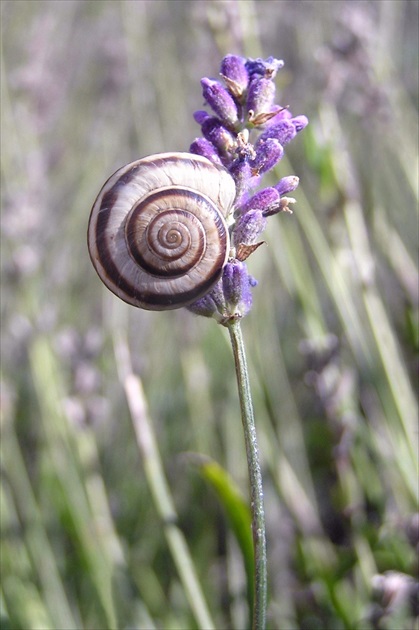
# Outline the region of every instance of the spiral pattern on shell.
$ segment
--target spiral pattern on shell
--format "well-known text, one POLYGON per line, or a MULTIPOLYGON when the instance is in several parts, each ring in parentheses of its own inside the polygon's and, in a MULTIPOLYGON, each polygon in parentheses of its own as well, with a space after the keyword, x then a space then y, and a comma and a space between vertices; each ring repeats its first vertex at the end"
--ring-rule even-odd
POLYGON ((228 227, 225 218, 232 208, 236 193, 235 183, 227 171, 201 156, 185 153, 169 153, 150 156, 131 163, 116 171, 103 186, 92 208, 88 230, 88 248, 93 265, 105 285, 115 294, 128 303, 147 310, 165 310, 187 306, 207 293, 219 279, 228 256, 230 247, 228 227))

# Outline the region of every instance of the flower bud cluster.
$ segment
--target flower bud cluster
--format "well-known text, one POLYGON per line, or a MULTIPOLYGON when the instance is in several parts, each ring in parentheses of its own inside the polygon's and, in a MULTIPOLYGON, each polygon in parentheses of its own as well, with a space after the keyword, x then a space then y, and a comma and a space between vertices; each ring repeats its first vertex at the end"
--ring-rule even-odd
POLYGON ((189 148, 192 153, 201 155, 228 170, 236 183, 236 200, 233 212, 231 231, 232 247, 229 260, 217 285, 205 296, 189 307, 195 313, 215 318, 223 324, 248 314, 252 304, 251 288, 257 283, 248 273, 244 260, 259 246, 258 240, 267 223, 267 217, 282 211, 292 212, 289 207, 295 200, 285 195, 296 189, 299 181, 297 176, 283 177, 274 187, 264 188, 252 195, 250 191, 259 186, 263 175, 273 169, 284 155, 284 146, 294 138, 309 122, 303 115, 293 117, 289 109, 275 104, 275 88, 274 79, 284 62, 271 57, 267 59, 248 59, 235 55, 228 55, 221 61, 220 74, 222 81, 206 78, 201 79, 203 98, 213 113, 201 110, 194 113, 195 120, 201 127, 202 137, 196 138, 189 148))
POLYGON ((232 320, 242 318, 250 311, 252 304, 252 300, 251 287, 256 286, 257 282, 253 277, 249 275, 246 264, 235 258, 231 258, 226 264, 223 270, 222 277, 212 290, 203 297, 187 308, 196 314, 209 317, 213 317, 219 323, 225 325, 232 320))

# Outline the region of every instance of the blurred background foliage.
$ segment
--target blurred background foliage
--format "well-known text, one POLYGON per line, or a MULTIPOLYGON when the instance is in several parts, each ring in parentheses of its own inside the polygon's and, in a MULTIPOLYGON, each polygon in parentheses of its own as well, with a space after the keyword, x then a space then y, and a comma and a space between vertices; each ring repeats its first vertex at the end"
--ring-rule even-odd
MULTIPOLYGON (((2 197, 1 406, 2 410, 1 561, 1 602, 2 629, 115 628, 246 628, 247 620, 246 582, 238 532, 243 497, 247 500, 247 471, 231 353, 224 329, 184 311, 147 313, 125 305, 104 289, 89 262, 85 234, 90 207, 103 182, 116 168, 148 153, 186 149, 200 132, 191 115, 203 106, 199 78, 217 75, 221 58, 225 53, 283 58, 287 64, 277 77, 278 101, 310 119, 310 125, 287 149, 287 156, 266 183, 292 173, 301 177, 294 214, 273 217, 266 233, 267 246, 256 251, 248 265, 258 279, 252 311, 242 325, 248 352, 265 483, 270 588, 269 629, 411 629, 418 622, 417 557, 419 520, 417 512, 418 230, 418 120, 418 2, 402 1, 118 1, 2 1, 2 197), (131 363, 142 381, 148 409, 138 425, 123 393, 131 363), (172 552, 175 537, 187 543, 194 567, 193 586, 204 593, 203 601, 188 592, 172 552), (157 446, 170 489, 168 511, 161 508, 157 451, 147 451, 148 438, 157 446), (201 466, 203 455, 223 467, 216 484, 201 466)), ((144 404, 137 380, 133 400, 144 404)))

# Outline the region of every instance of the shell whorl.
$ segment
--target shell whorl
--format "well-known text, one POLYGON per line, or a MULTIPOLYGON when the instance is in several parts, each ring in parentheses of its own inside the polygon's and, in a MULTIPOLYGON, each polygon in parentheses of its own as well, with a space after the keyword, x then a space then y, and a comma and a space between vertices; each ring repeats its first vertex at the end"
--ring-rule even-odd
POLYGON ((225 218, 233 204, 236 193, 234 181, 227 171, 200 156, 186 153, 169 153, 150 156, 136 161, 121 168, 112 175, 103 186, 92 208, 88 230, 88 248, 93 265, 105 285, 121 299, 135 306, 149 310, 175 309, 190 304, 207 293, 219 278, 229 253, 229 234, 225 218))

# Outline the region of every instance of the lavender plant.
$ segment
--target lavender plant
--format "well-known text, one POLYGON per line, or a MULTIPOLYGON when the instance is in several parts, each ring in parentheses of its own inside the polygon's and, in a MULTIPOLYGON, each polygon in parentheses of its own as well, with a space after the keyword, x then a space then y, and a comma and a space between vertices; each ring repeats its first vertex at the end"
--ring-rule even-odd
POLYGON ((258 282, 249 274, 245 260, 262 244, 258 239, 265 228, 269 217, 281 212, 291 212, 290 206, 296 201, 287 195, 298 187, 299 179, 295 176, 285 176, 275 185, 254 191, 261 183, 263 175, 275 167, 284 155, 284 147, 309 123, 305 116, 293 117, 288 108, 275 104, 275 75, 284 66, 283 61, 270 57, 266 59, 247 59, 234 55, 227 55, 221 62, 220 74, 223 82, 206 78, 201 79, 203 95, 213 114, 201 110, 194 113, 195 120, 201 125, 202 137, 195 139, 190 147, 190 151, 226 168, 235 181, 237 194, 231 216, 226 218, 230 225, 231 249, 229 259, 223 270, 222 277, 211 291, 187 308, 194 313, 212 318, 228 328, 233 349, 248 463, 250 489, 255 572, 253 611, 253 630, 261 630, 266 625, 267 587, 266 542, 262 479, 246 358, 240 324, 240 320, 249 313, 252 305, 252 289, 258 282))
POLYGON ((252 288, 258 283, 248 272, 245 260, 263 243, 258 240, 266 226, 268 217, 283 211, 292 212, 290 207, 296 200, 286 195, 297 188, 299 180, 296 176, 285 176, 274 186, 263 188, 252 195, 253 190, 260 185, 263 175, 273 169, 284 155, 284 146, 294 138, 309 122, 305 116, 293 117, 288 108, 275 104, 275 88, 274 79, 278 70, 284 66, 283 61, 270 57, 266 59, 247 59, 234 55, 227 55, 221 62, 220 73, 225 85, 206 77, 201 80, 204 98, 213 111, 213 115, 201 110, 194 113, 195 120, 200 124, 203 137, 195 139, 190 148, 191 153, 202 155, 214 163, 224 166, 232 176, 236 185, 237 194, 232 216, 227 218, 230 222, 232 250, 220 280, 210 292, 189 307, 196 314, 214 318, 223 325, 228 326, 247 315, 252 305, 252 288))
MULTIPOLYGON (((297 188, 298 178, 294 176, 283 177, 275 186, 262 188, 263 175, 273 169, 284 155, 284 147, 308 122, 305 116, 293 117, 288 108, 275 104, 275 77, 283 62, 273 58, 252 60, 229 54, 221 62, 221 82, 207 78, 201 80, 204 99, 213 111, 213 115, 202 110, 195 112, 194 118, 201 126, 203 136, 194 140, 189 150, 202 158, 192 160, 190 155, 166 154, 144 158, 119 169, 103 186, 92 208, 88 230, 88 246, 92 263, 105 285, 122 299, 135 306, 156 310, 186 306, 194 313, 213 318, 228 329, 233 349, 249 471, 254 555, 254 595, 251 604, 254 630, 265 628, 267 600, 266 548, 262 480, 246 359, 240 321, 251 310, 253 289, 257 282, 248 272, 246 260, 261 244, 259 238, 266 226, 268 218, 282 211, 291 212, 290 207, 296 200, 286 195, 297 188), (230 202, 214 222, 216 230, 205 230, 205 238, 210 243, 208 259, 212 258, 212 246, 216 244, 219 222, 230 233, 220 258, 216 258, 216 275, 201 289, 191 281, 202 277, 202 268, 195 263, 191 270, 189 259, 195 261, 189 248, 183 259, 179 254, 191 243, 195 247, 205 240, 193 231, 183 238, 187 228, 179 228, 179 213, 175 208, 169 217, 166 209, 174 203, 170 196, 166 207, 161 198, 169 183, 175 182, 177 191, 186 171, 188 186, 195 173, 198 163, 216 173, 220 195, 228 189, 230 202), (150 191, 157 181, 157 174, 163 179, 154 199, 150 191), (200 295, 194 303, 189 302, 200 295)), ((200 262, 203 255, 201 249, 194 254, 200 262)), ((211 180, 208 176, 202 183, 212 187, 211 180)))

